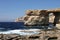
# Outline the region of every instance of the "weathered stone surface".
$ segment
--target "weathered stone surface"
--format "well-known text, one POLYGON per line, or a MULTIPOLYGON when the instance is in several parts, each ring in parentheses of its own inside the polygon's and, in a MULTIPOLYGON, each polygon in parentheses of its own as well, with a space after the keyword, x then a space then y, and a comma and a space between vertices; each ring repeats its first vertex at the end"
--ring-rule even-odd
POLYGON ((50 23, 54 23, 55 15, 52 13, 50 13, 49 16, 49 21, 50 23))
MULTIPOLYGON (((36 25, 45 24, 49 24, 49 22, 57 24, 60 24, 60 8, 56 9, 46 10, 28 10, 26 11, 26 15, 23 17, 22 18, 24 22, 25 25, 36 25), (51 16, 48 15, 51 13, 55 14, 51 16), (50 21, 50 19, 51 19, 51 20, 50 21)), ((15 22, 20 22, 21 20, 21 18, 19 18, 15 20, 17 21, 15 22)))
POLYGON ((51 38, 53 39, 60 40, 60 30, 57 29, 53 30, 55 29, 51 29, 47 30, 41 30, 39 34, 30 35, 29 37, 29 35, 25 36, 23 36, 16 34, 0 34, 1 37, 0 40, 47 40, 51 38))
MULTIPOLYGON (((33 11, 29 10, 25 13, 27 14, 28 13, 30 15, 26 15, 24 18, 25 25, 35 25, 44 24, 46 22, 47 25, 46 17, 47 18, 45 12, 46 14, 46 10, 31 10, 33 11)), ((49 19, 47 19, 47 20, 48 20, 49 19)))
POLYGON ((46 10, 28 10, 27 9, 26 14, 25 16, 21 18, 17 18, 16 21, 17 22, 21 22, 21 20, 23 20, 25 25, 36 25, 45 24, 46 23, 47 24, 48 19, 46 21, 46 18, 48 18, 47 15, 45 14, 46 12, 46 10))
POLYGON ((33 13, 33 11, 31 10, 26 10, 26 15, 32 15, 33 13))

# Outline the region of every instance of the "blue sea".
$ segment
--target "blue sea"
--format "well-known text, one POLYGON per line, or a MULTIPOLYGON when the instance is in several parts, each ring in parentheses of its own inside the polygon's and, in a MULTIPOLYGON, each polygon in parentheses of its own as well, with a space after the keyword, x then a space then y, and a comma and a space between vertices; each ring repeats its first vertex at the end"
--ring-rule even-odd
POLYGON ((24 23, 22 22, 0 22, 0 34, 12 34, 16 33, 14 34, 26 35, 34 34, 37 33, 35 34, 40 33, 35 31, 40 30, 41 27, 37 26, 32 26, 34 27, 31 26, 27 27, 29 26, 24 26, 24 23), (31 33, 27 32, 21 32, 26 30, 27 31, 32 31, 32 33, 30 32, 31 33))
POLYGON ((24 29, 24 23, 22 22, 0 22, 0 31, 4 31, 11 30, 20 29, 24 29))
POLYGON ((40 26, 24 26, 24 22, 0 22, 0 31, 5 31, 10 30, 21 29, 44 29, 40 26))

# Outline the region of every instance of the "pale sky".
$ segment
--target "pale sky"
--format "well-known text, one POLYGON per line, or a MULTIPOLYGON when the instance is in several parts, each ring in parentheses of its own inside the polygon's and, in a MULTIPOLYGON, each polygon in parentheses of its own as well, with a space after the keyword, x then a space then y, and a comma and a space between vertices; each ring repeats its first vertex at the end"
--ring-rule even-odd
POLYGON ((56 8, 60 8, 60 0, 0 0, 0 22, 5 21, 13 21, 17 18, 25 15, 25 11, 29 9, 34 9, 32 10, 37 9, 50 9, 54 8, 52 9, 56 8))

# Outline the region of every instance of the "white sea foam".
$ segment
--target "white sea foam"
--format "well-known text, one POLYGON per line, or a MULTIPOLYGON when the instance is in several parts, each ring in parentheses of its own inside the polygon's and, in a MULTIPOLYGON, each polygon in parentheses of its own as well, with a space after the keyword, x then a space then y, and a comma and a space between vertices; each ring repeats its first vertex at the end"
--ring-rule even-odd
POLYGON ((28 35, 39 34, 40 32, 39 33, 40 29, 25 29, 23 30, 19 29, 17 30, 13 30, 5 31, 1 31, 0 34, 15 34, 24 35, 28 35))

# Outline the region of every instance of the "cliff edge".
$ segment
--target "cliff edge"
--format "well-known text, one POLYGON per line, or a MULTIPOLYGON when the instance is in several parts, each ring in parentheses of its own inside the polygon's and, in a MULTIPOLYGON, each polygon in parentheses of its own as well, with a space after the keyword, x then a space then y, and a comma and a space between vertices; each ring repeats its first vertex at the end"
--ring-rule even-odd
POLYGON ((50 23, 48 22, 52 22, 54 25, 59 24, 60 24, 60 8, 56 9, 52 9, 48 10, 26 10, 26 14, 25 12, 26 15, 21 18, 19 18, 15 21, 18 22, 20 22, 22 19, 25 25, 46 25, 50 23))

